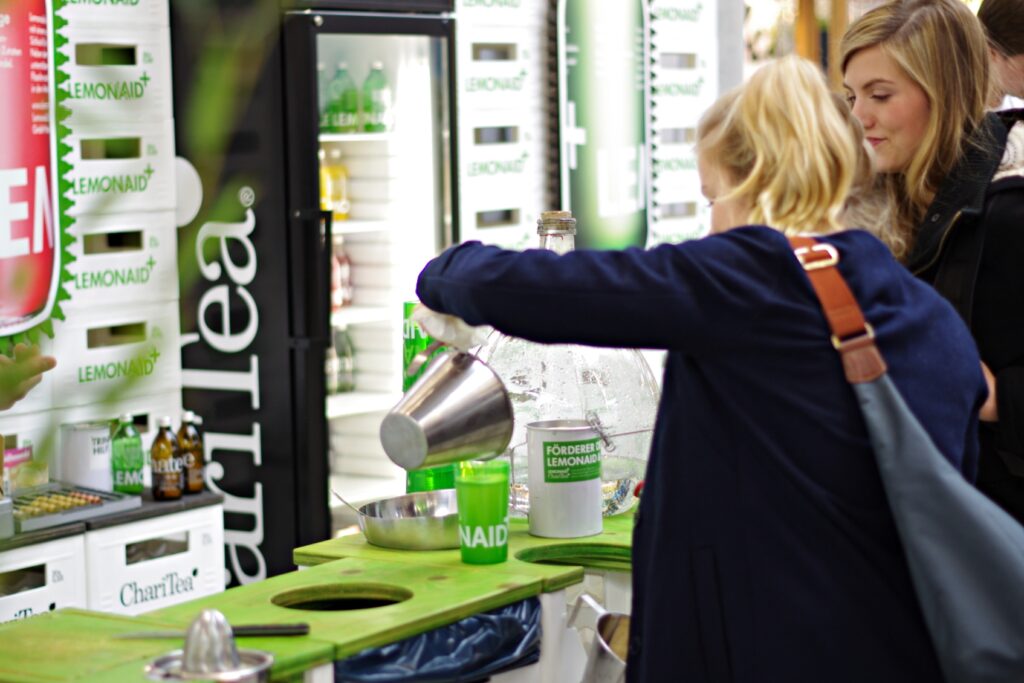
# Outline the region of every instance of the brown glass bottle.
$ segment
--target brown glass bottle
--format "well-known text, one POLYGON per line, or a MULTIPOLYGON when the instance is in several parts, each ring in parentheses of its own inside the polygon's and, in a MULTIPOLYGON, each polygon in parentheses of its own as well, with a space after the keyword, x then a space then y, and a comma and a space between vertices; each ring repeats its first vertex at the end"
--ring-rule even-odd
POLYGON ((202 438, 197 426, 195 413, 187 410, 183 412, 181 425, 177 434, 178 445, 180 450, 184 475, 184 494, 193 494, 201 492, 204 487, 203 471, 204 467, 204 456, 202 438))
POLYGON ((154 439, 151 449, 152 487, 153 498, 159 501, 180 499, 184 490, 185 484, 182 460, 177 441, 171 427, 171 419, 165 416, 159 419, 159 431, 154 439))

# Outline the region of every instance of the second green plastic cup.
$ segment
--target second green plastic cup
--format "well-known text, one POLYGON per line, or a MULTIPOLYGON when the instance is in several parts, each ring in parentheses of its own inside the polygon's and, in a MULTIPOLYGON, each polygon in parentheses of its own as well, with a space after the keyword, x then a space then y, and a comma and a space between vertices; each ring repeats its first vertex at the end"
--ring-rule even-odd
POLYGON ((507 561, 508 552, 509 462, 503 459, 486 461, 466 461, 455 464, 455 486, 458 505, 458 515, 461 555, 463 562, 470 564, 491 564, 507 561))

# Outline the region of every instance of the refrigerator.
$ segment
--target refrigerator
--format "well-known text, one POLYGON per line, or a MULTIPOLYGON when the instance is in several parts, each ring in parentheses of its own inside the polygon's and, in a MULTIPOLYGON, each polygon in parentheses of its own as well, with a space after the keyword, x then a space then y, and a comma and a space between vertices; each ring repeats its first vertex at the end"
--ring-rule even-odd
POLYGON ((401 472, 382 457, 374 426, 401 394, 402 303, 414 295, 415 277, 424 262, 458 239, 457 137, 454 132, 455 84, 454 23, 451 4, 432 0, 287 3, 171 0, 179 188, 193 199, 179 202, 182 323, 183 404, 204 417, 208 487, 225 495, 226 577, 231 584, 246 583, 292 569, 293 548, 328 538, 339 524, 332 524, 329 487, 357 500, 403 493, 401 472), (339 64, 343 62, 360 94, 375 62, 386 81, 390 102, 383 128, 352 130, 321 130, 326 91, 339 64), (342 326, 354 348, 354 390, 329 394, 328 354, 342 326), (322 201, 322 152, 346 167, 347 193, 343 212, 322 201), (351 301, 332 311, 332 279, 342 261, 351 274, 351 301), (385 484, 386 489, 351 489, 361 479, 385 484))

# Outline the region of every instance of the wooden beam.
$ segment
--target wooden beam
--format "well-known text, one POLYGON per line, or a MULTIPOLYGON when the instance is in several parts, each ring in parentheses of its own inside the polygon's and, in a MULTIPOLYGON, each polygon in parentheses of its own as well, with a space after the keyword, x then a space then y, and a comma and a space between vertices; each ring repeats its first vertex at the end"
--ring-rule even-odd
POLYGON ((840 43, 848 25, 848 7, 847 0, 831 0, 828 41, 828 77, 830 85, 838 91, 842 89, 842 75, 840 69, 840 43))
POLYGON ((797 7, 794 32, 795 49, 797 54, 820 64, 820 34, 815 13, 814 0, 797 0, 797 7))

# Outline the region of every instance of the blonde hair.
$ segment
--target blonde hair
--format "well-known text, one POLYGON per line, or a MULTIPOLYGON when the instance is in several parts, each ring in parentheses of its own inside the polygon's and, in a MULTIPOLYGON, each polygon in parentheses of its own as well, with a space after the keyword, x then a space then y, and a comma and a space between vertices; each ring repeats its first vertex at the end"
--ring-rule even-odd
POLYGON ((697 151, 724 171, 734 186, 724 199, 734 199, 751 207, 748 221, 773 227, 788 235, 841 229, 846 202, 857 172, 859 154, 863 153, 854 134, 835 105, 820 69, 801 57, 789 56, 767 65, 755 72, 745 84, 723 95, 706 112, 698 125, 697 151))
POLYGON ((943 179, 949 174, 968 145, 984 143, 973 135, 983 120, 989 85, 989 67, 986 38, 981 24, 961 0, 893 0, 866 13, 851 25, 841 41, 841 63, 844 74, 851 58, 859 51, 877 46, 899 66, 924 92, 930 105, 929 117, 923 138, 903 172, 882 174, 878 187, 887 197, 893 222, 888 232, 899 235, 894 252, 899 259, 905 257, 916 228, 923 218, 943 179))

